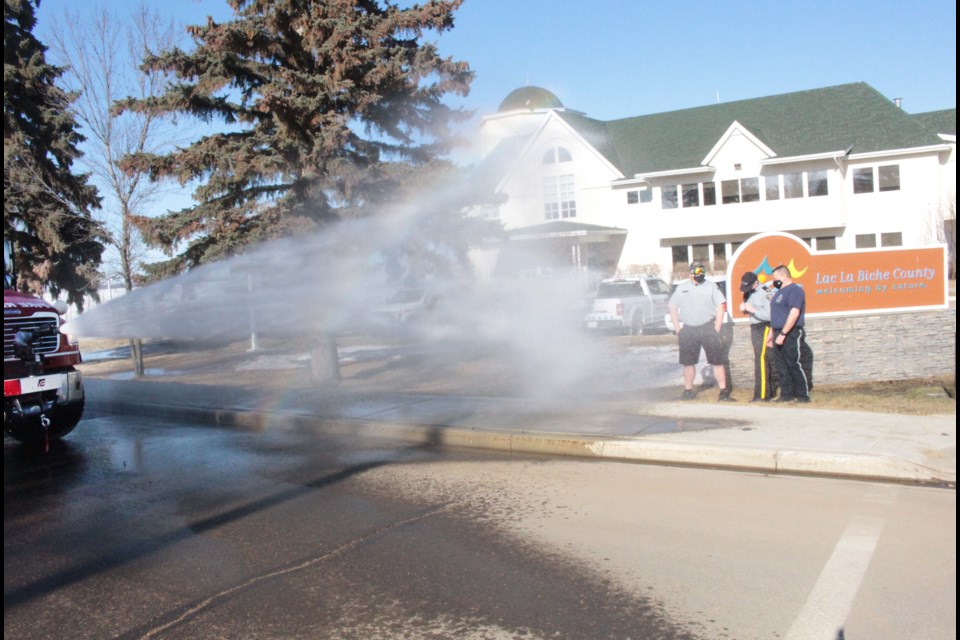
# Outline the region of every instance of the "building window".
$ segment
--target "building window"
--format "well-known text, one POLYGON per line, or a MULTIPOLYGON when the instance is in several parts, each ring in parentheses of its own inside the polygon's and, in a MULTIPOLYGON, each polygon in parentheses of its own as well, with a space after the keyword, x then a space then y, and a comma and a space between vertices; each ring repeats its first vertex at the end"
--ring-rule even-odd
POLYGON ((544 154, 542 162, 544 165, 553 164, 561 162, 568 162, 572 161, 572 155, 566 148, 560 147, 555 147, 550 149, 544 154))
POLYGON ((744 178, 740 180, 741 202, 755 202, 760 200, 759 183, 759 178, 744 178))
POLYGON ((808 173, 808 196, 811 197, 828 195, 828 178, 827 171, 813 171, 808 173))
POLYGON ((733 179, 735 180, 725 180, 721 182, 721 200, 722 204, 740 203, 740 189, 739 180, 733 179))
POLYGON ((661 203, 662 209, 673 209, 678 207, 678 190, 676 185, 667 186, 661 187, 661 203))
POLYGON ((881 233, 881 247, 887 247, 902 246, 902 233, 898 232, 891 232, 889 233, 881 233))
POLYGON ((785 199, 798 198, 803 198, 803 185, 802 174, 801 172, 783 174, 783 190, 785 199))
POLYGON ((576 209, 574 179, 572 174, 556 176, 548 176, 543 179, 544 213, 547 220, 576 217, 576 209))
POLYGON ((627 191, 627 204, 646 204, 652 202, 652 189, 648 187, 643 189, 627 191))
POLYGON ((691 207, 696 207, 700 205, 699 192, 699 183, 694 183, 692 184, 688 184, 682 185, 682 205, 684 208, 691 207))
POLYGON ((755 202, 760 200, 759 185, 759 178, 744 178, 742 179, 726 180, 721 182, 721 195, 723 204, 755 202))
POLYGON ((899 165, 878 166, 878 173, 879 191, 882 192, 900 190, 900 180, 899 165))
POLYGON ((727 265, 726 260, 726 248, 724 243, 715 243, 713 246, 713 255, 714 261, 713 268, 716 270, 726 270, 727 265))
POLYGON ((876 238, 875 234, 859 234, 855 236, 855 244, 856 248, 860 249, 865 248, 876 248, 876 238))
POLYGON ((574 176, 570 174, 559 176, 561 215, 564 218, 569 218, 576 217, 576 207, 574 183, 574 176))
MULTIPOLYGON (((713 244, 678 245, 672 246, 672 256, 675 274, 682 272, 686 272, 688 264, 698 262, 715 271, 724 271, 727 267, 727 245, 723 243, 715 243, 713 244)), ((735 252, 741 243, 731 243, 731 251, 735 252)))
POLYGON ((543 179, 544 213, 547 220, 559 219, 559 193, 557 176, 550 176, 543 179))
POLYGON ((877 190, 881 192, 900 190, 900 178, 899 165, 886 165, 877 167, 877 174, 875 179, 874 172, 874 168, 859 168, 854 170, 854 194, 871 193, 877 190), (875 188, 875 184, 879 184, 879 190, 875 188))
POLYGON ((853 172, 853 190, 854 194, 871 193, 874 191, 874 186, 873 167, 868 168, 856 168, 853 172))
POLYGON ((773 175, 764 177, 765 187, 765 197, 767 201, 778 200, 780 197, 780 175, 773 175))
POLYGON ((816 237, 816 246, 817 250, 821 251, 836 250, 836 237, 816 237))
POLYGON ((716 204, 716 182, 705 182, 703 185, 703 202, 704 206, 711 206, 716 204))

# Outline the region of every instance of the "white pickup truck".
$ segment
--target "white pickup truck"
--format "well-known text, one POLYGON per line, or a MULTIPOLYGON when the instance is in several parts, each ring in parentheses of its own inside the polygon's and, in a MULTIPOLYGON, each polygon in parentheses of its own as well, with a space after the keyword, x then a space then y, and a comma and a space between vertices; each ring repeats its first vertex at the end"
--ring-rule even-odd
POLYGON ((614 329, 627 334, 641 335, 654 328, 663 330, 662 320, 664 313, 668 313, 668 304, 670 288, 666 282, 658 278, 650 276, 605 279, 599 284, 592 307, 585 319, 587 329, 609 330, 614 329))

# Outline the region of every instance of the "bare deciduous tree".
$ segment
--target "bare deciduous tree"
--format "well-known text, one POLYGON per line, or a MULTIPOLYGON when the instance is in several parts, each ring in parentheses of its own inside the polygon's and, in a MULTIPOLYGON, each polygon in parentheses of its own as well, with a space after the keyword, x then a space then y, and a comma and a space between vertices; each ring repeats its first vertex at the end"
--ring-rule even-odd
MULTIPOLYGON (((143 57, 178 45, 184 32, 173 18, 165 19, 142 3, 122 17, 104 7, 77 14, 68 10, 51 28, 51 53, 65 69, 62 82, 66 89, 80 95, 72 107, 88 139, 82 164, 90 171, 104 196, 101 222, 109 233, 110 252, 104 265, 106 280, 119 278, 128 292, 134 288, 144 254, 144 246, 132 221, 133 216, 145 216, 147 205, 156 200, 165 187, 139 172, 121 170, 118 161, 129 154, 154 153, 169 149, 176 140, 175 124, 171 118, 152 112, 119 112, 113 108, 116 101, 130 97, 147 100, 164 92, 170 80, 169 73, 141 69, 143 57)), ((131 336, 130 344, 136 375, 143 375, 142 340, 131 336)))

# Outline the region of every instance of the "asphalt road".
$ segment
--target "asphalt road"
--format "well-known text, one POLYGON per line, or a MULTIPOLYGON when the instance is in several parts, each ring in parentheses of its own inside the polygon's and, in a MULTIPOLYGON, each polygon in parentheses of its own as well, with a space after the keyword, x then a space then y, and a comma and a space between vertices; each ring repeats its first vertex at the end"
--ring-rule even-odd
POLYGON ((663 638, 835 638, 842 628, 847 639, 954 638, 956 625, 956 507, 954 491, 808 478, 779 478, 705 470, 434 451, 428 447, 327 437, 310 431, 247 432, 151 419, 90 415, 67 440, 45 453, 4 440, 4 638, 663 638))
POLYGON ((642 598, 634 598, 590 574, 501 534, 495 525, 465 514, 454 499, 391 494, 357 480, 384 467, 415 465, 441 460, 482 461, 492 458, 473 455, 442 456, 428 450, 329 439, 310 433, 247 433, 154 420, 102 417, 84 420, 71 437, 46 454, 5 440, 4 633, 6 639, 58 637, 67 628, 71 638, 137 638, 514 637, 607 637, 694 638, 642 598))

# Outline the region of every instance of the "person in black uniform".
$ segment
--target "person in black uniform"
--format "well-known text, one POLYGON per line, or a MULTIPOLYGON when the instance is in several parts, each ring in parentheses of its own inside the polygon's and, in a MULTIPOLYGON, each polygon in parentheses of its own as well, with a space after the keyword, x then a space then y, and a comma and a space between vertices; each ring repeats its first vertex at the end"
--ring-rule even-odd
POLYGON ((805 293, 802 287, 794 282, 787 266, 779 265, 774 271, 774 285, 777 289, 771 302, 771 328, 775 333, 768 341, 767 346, 771 348, 775 347, 779 369, 780 396, 778 402, 794 401, 805 403, 810 402, 808 380, 801 364, 801 360, 805 338, 805 293))

